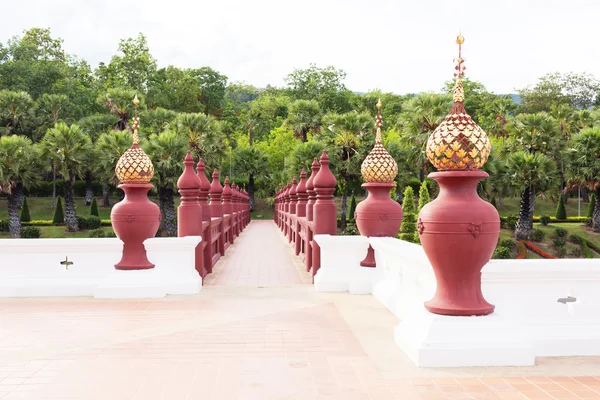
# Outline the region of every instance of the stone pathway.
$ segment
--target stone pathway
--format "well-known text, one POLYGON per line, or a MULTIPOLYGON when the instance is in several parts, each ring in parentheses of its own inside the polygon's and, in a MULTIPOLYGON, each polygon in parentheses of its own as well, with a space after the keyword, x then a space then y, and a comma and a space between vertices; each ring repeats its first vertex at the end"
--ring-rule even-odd
POLYGON ((539 359, 539 365, 531 368, 484 368, 420 369, 415 367, 393 342, 393 328, 398 322, 374 297, 316 293, 308 281, 310 277, 292 256, 292 251, 272 221, 253 221, 220 262, 199 296, 173 296, 157 300, 103 300, 82 298, 0 299, 0 399, 101 399, 106 400, 269 399, 484 400, 600 399, 600 357, 539 359))

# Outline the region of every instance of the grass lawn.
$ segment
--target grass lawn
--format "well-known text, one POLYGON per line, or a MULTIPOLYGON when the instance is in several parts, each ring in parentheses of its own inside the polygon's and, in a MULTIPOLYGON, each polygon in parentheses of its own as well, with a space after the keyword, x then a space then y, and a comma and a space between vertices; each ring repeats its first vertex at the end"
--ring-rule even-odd
MULTIPOLYGON (((88 232, 87 230, 72 233, 67 231, 65 226, 50 226, 46 227, 39 227, 41 234, 41 238, 87 238, 88 232)), ((10 234, 7 232, 0 232, 0 238, 11 238, 10 234)), ((112 231, 112 227, 102 227, 101 229, 106 233, 107 233, 112 231)))

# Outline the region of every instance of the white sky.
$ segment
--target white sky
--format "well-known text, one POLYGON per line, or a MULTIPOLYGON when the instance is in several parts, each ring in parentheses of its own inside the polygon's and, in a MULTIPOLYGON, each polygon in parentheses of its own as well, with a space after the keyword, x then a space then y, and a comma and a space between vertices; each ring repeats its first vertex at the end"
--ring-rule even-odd
POLYGON ((453 74, 453 59, 456 55, 455 37, 460 28, 466 40, 463 46, 467 77, 480 81, 495 93, 506 93, 535 82, 537 78, 549 72, 588 72, 600 78, 600 61, 597 48, 600 35, 600 1, 588 0, 387 0, 371 1, 349 0, 199 0, 195 1, 177 0, 12 0, 0 25, 0 38, 2 42, 30 27, 50 27, 54 36, 63 37, 66 51, 83 57, 94 67, 101 61, 108 62, 117 49, 119 38, 136 37, 139 31, 147 36, 151 52, 161 66, 196 67, 207 65, 228 76, 231 81, 243 81, 260 87, 283 84, 283 77, 296 68, 306 68, 311 61, 320 66, 333 65, 347 72, 346 85, 353 91, 363 91, 378 88, 400 94, 439 89, 453 74))

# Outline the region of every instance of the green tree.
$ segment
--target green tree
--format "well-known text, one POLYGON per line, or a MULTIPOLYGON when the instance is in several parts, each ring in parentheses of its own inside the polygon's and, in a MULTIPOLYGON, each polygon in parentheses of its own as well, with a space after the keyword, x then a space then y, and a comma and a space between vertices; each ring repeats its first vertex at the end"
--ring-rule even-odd
POLYGON ((202 157, 206 165, 208 170, 217 167, 225 151, 225 147, 221 137, 221 128, 219 123, 214 117, 198 113, 194 114, 186 113, 181 113, 176 115, 175 119, 169 124, 169 129, 184 138, 194 157, 197 158, 202 157))
MULTIPOLYGON (((136 96, 136 92, 132 90, 118 89, 108 89, 106 93, 98 97, 97 103, 107 108, 114 116, 118 117, 118 120, 114 127, 115 129, 124 130, 127 128, 129 120, 134 116, 134 106, 131 100, 136 96)), ((140 98, 140 109, 144 103, 143 98, 140 98)))
POLYGON ((227 82, 227 77, 221 74, 209 67, 202 67, 198 69, 194 69, 189 71, 191 75, 198 80, 202 92, 200 100, 204 107, 204 111, 206 115, 210 115, 219 116, 224 105, 227 82))
POLYGON ((33 146, 30 139, 23 136, 12 135, 10 136, 0 137, 0 192, 5 193, 7 196, 9 223, 9 231, 13 237, 20 237, 21 229, 21 225, 18 212, 17 201, 15 194, 15 187, 20 183, 27 185, 34 183, 38 169, 38 165, 37 161, 39 158, 37 147, 33 146))
POLYGON ((284 79, 287 85, 290 93, 293 98, 299 100, 316 100, 322 110, 342 113, 352 110, 350 104, 351 92, 345 87, 344 82, 346 74, 343 70, 330 66, 324 68, 320 68, 311 63, 308 69, 296 69, 284 79))
POLYGON ((53 224, 56 225, 61 225, 65 223, 64 212, 62 202, 62 198, 59 196, 56 203, 55 210, 53 217, 53 224))
POLYGON ((167 130, 159 134, 153 134, 146 140, 142 141, 142 146, 152 161, 155 171, 153 179, 158 191, 159 199, 159 204, 163 217, 164 228, 169 236, 177 236, 177 217, 174 202, 174 194, 177 189, 176 183, 183 170, 183 163, 187 150, 187 142, 185 137, 172 130, 167 130))
POLYGON ((592 228, 594 232, 600 232, 600 128, 589 128, 583 130, 573 137, 572 146, 569 155, 571 179, 587 186, 590 191, 595 192, 594 210, 592 217, 592 228))
POLYGON ((558 202, 556 211, 555 215, 556 219, 561 220, 565 220, 567 219, 567 215, 565 205, 565 199, 564 194, 561 193, 559 197, 559 202, 558 202))
POLYGON ((421 185, 419 192, 418 208, 418 212, 420 212, 423 207, 424 206, 431 201, 429 191, 428 185, 426 181, 423 181, 421 185))
POLYGON ((149 136, 151 134, 158 134, 167 128, 175 119, 178 114, 174 111, 159 107, 152 109, 147 109, 140 114, 141 131, 145 136, 149 136))
POLYGON ((23 127, 27 121, 28 118, 32 119, 32 114, 34 103, 30 95, 25 92, 17 92, 6 90, 0 90, 0 117, 5 128, 4 134, 7 135, 14 133, 23 133, 23 127))
POLYGON ((103 203, 103 207, 110 207, 109 190, 109 183, 119 183, 115 175, 115 167, 119 159, 126 150, 132 146, 132 137, 130 133, 126 131, 112 131, 101 135, 95 143, 96 153, 98 156, 97 171, 94 172, 102 178, 103 203))
POLYGON ((411 213, 416 214, 417 210, 416 211, 415 204, 414 191, 411 186, 407 186, 405 189, 403 196, 403 201, 402 206, 404 214, 405 213, 411 213))
POLYGON ((319 133, 321 124, 322 114, 321 110, 317 101, 313 100, 297 100, 289 106, 288 116, 286 123, 294 132, 297 137, 300 138, 303 143, 308 141, 308 132, 319 133))
POLYGON ((192 74, 192 70, 187 69, 183 70, 173 66, 157 70, 151 77, 146 98, 147 104, 150 108, 161 108, 183 112, 193 113, 204 112, 206 106, 201 102, 203 91, 200 79, 192 74))
POLYGON ((38 117, 40 120, 40 124, 38 128, 38 132, 43 135, 48 128, 54 126, 59 120, 69 106, 70 104, 66 95, 60 94, 52 94, 44 93, 36 102, 36 109, 38 117))
POLYGON ((592 193, 591 197, 590 195, 590 201, 588 207, 588 212, 587 217, 591 219, 592 219, 594 215, 595 207, 596 194, 595 193, 592 193))
POLYGON ((20 219, 21 222, 29 222, 32 220, 31 219, 27 198, 25 198, 23 204, 23 206, 21 210, 20 219))
POLYGON ((90 209, 90 215, 99 217, 99 212, 96 198, 93 198, 90 209))
POLYGON ((505 183, 508 187, 512 188, 515 193, 521 196, 519 215, 515 231, 516 240, 528 240, 533 228, 533 219, 536 195, 549 189, 556 184, 557 172, 555 163, 550 158, 543 154, 539 153, 529 153, 522 151, 510 154, 506 161, 506 166, 505 183))
POLYGON ((48 130, 44 136, 41 143, 44 155, 50 161, 57 172, 63 177, 64 183, 65 211, 65 223, 69 231, 78 231, 78 227, 73 194, 73 184, 77 175, 84 173, 87 167, 86 163, 89 154, 92 150, 92 144, 90 139, 77 124, 69 126, 64 123, 58 123, 55 127, 48 130))
POLYGON ((428 93, 422 93, 403 104, 403 110, 398 121, 398 127, 401 133, 401 139, 410 146, 410 152, 411 156, 409 162, 420 167, 420 180, 423 181, 429 169, 431 168, 426 156, 426 144, 429 137, 437 127, 445 118, 449 111, 452 104, 452 100, 451 96, 428 93))
POLYGON ((96 71, 97 78, 105 88, 129 88, 139 93, 146 93, 150 79, 156 71, 157 63, 150 53, 146 37, 140 32, 136 38, 129 38, 120 40, 118 50, 121 54, 113 56, 109 64, 100 63, 96 71))
POLYGON ((352 194, 349 213, 349 218, 353 220, 354 220, 355 217, 354 216, 357 204, 355 194, 354 196, 354 191, 352 194))
POLYGON ((250 203, 251 211, 253 211, 255 206, 255 178, 266 175, 268 166, 266 157, 264 155, 260 150, 253 146, 237 147, 233 156, 236 176, 241 176, 248 177, 248 194, 250 198, 250 203))

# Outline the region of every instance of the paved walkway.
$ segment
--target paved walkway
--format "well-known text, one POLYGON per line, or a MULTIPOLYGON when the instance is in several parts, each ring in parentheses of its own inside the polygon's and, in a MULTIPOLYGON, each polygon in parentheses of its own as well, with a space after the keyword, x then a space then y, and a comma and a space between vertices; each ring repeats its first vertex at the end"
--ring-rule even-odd
POLYGON ((295 261, 290 257, 291 249, 271 221, 253 221, 217 266, 210 286, 205 286, 198 296, 172 296, 158 300, 101 300, 86 298, 0 299, 0 399, 101 399, 106 400, 261 399, 479 400, 600 399, 600 358, 541 359, 538 366, 530 368, 417 369, 393 342, 393 328, 398 322, 374 297, 316 293, 295 261), (256 233, 264 234, 264 242, 253 237, 256 233), (251 271, 244 269, 246 261, 251 271))

